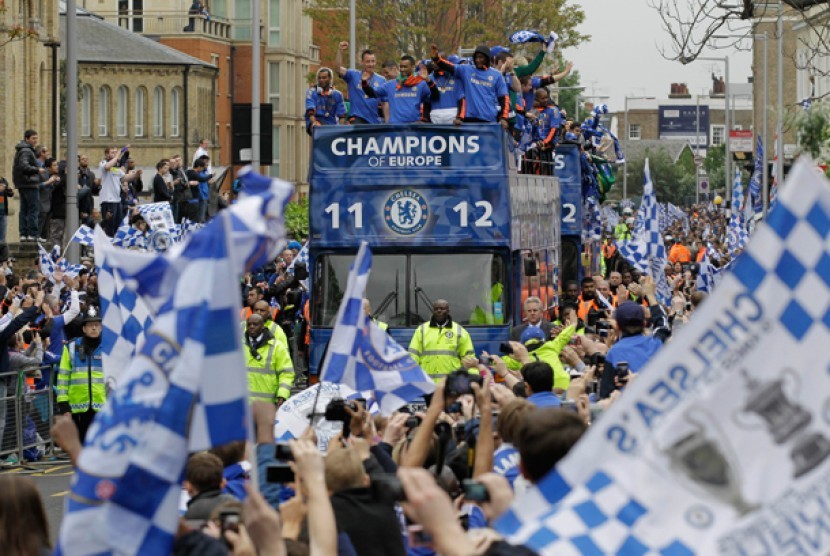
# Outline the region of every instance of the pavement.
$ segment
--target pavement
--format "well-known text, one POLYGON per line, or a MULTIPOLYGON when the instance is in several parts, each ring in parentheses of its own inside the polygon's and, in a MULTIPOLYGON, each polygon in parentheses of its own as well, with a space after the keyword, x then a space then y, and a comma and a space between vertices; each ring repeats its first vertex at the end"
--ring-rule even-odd
POLYGON ((54 546, 57 541, 63 514, 65 498, 69 493, 72 467, 67 459, 54 462, 28 464, 24 467, 17 466, 9 469, 0 467, 0 473, 12 473, 28 477, 34 481, 41 495, 47 515, 50 531, 50 538, 54 546))

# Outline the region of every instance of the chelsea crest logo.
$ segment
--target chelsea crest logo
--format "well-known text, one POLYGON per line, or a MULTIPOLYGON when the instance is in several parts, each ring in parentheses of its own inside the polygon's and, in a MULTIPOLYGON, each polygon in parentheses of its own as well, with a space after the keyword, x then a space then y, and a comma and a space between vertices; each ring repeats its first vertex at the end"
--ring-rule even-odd
POLYGON ((411 235, 419 232, 427 223, 429 216, 429 207, 423 196, 412 190, 407 189, 398 191, 391 195, 384 206, 384 221, 391 230, 400 235, 411 235))

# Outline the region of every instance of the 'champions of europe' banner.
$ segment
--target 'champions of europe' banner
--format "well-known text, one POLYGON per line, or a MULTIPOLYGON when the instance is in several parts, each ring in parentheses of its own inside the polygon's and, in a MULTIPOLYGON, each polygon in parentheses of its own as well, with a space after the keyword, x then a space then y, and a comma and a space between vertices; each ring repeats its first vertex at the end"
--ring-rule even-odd
POLYGON ((830 332, 830 184, 813 170, 811 162, 803 160, 796 165, 778 203, 711 296, 672 342, 662 349, 620 398, 548 477, 518 500, 496 525, 512 542, 526 543, 543 554, 599 553, 608 554, 830 554, 830 382, 830 332))
POLYGON ((390 125, 381 127, 351 126, 319 126, 314 128, 314 164, 318 170, 345 169, 397 169, 485 167, 498 167, 503 165, 504 145, 502 128, 494 123, 461 127, 432 125, 428 126, 390 125))

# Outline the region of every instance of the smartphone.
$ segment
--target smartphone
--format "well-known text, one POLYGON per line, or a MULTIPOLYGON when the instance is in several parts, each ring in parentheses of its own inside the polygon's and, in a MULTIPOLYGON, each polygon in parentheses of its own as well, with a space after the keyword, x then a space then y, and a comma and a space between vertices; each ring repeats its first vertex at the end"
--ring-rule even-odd
POLYGON ((433 545, 433 539, 430 534, 423 530, 423 525, 411 525, 407 527, 409 546, 413 548, 431 548, 433 545))
POLYGON ((464 493, 464 498, 472 502, 485 502, 489 501, 489 493, 485 485, 472 479, 465 479, 462 484, 464 493))
POLYGON ((241 521, 241 516, 239 510, 234 509, 232 510, 223 510, 219 512, 219 520, 221 524, 221 530, 224 537, 224 533, 229 530, 239 533, 239 525, 241 521))
POLYGON ((294 473, 288 464, 274 464, 266 467, 266 481, 269 483, 273 483, 284 484, 294 482, 294 473))
POLYGON ((277 443, 275 446, 275 459, 283 461, 294 461, 293 453, 290 446, 286 443, 277 443))

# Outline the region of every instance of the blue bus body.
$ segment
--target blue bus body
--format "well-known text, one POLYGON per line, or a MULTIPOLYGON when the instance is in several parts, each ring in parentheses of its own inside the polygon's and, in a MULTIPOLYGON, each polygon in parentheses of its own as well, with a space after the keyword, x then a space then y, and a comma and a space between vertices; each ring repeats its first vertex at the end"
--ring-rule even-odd
MULTIPOLYGON (((477 352, 498 353, 498 345, 508 339, 510 326, 521 322, 521 302, 529 295, 539 295, 547 307, 553 305, 559 288, 560 216, 560 192, 557 177, 518 175, 508 138, 499 125, 484 124, 453 126, 409 124, 405 125, 315 127, 310 174, 310 253, 311 289, 309 374, 317 374, 345 287, 350 265, 361 241, 367 241, 373 252, 373 267, 366 293, 377 319, 388 324, 391 335, 406 348, 416 327, 431 316, 432 303, 439 298, 449 301, 452 318, 469 331, 477 352)), ((573 209, 581 211, 581 201, 573 209)))

